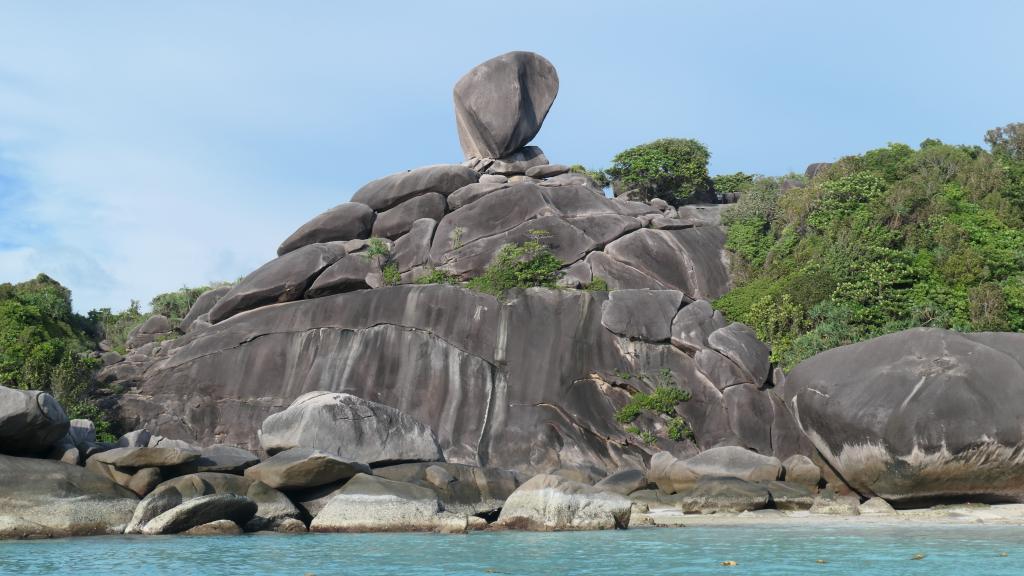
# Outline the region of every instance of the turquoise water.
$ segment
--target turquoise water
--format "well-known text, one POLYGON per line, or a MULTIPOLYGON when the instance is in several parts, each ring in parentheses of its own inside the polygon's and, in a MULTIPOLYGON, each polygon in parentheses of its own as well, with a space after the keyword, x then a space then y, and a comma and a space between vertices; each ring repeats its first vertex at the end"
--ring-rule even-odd
POLYGON ((265 574, 368 575, 471 575, 494 574, 527 575, 569 574, 592 575, 790 575, 813 574, 870 576, 877 575, 1024 575, 1024 528, 980 526, 845 526, 838 524, 823 526, 761 526, 646 529, 592 533, 480 533, 456 536, 427 534, 366 534, 254 535, 235 537, 104 537, 0 543, 0 574, 194 575, 261 575, 265 574), (736 567, 722 567, 720 561, 736 560, 736 567), (922 560, 911 560, 915 554, 925 554, 922 560))

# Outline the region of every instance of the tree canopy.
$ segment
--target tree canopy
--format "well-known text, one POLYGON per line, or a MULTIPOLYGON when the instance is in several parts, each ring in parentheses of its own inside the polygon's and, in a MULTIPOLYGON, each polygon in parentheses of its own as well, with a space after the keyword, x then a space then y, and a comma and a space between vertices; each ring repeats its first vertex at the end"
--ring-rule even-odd
POLYGON ((709 151, 704 145, 694 139, 664 138, 625 150, 614 157, 612 165, 606 172, 615 185, 624 187, 629 190, 636 190, 642 199, 660 198, 672 204, 679 204, 704 194, 710 189, 711 184, 708 174, 709 151))

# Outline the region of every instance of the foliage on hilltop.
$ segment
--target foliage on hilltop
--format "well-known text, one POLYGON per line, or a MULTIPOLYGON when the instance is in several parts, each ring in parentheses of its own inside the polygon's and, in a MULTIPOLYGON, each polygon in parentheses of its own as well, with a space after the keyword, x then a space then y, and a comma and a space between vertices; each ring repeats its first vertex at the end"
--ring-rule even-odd
POLYGON ((773 347, 773 360, 787 368, 820 351, 910 327, 944 327, 963 331, 1024 330, 1024 125, 1016 124, 989 132, 990 152, 976 146, 955 146, 927 139, 917 150, 901 143, 841 159, 801 187, 783 191, 781 179, 757 177, 743 187, 739 202, 724 214, 737 288, 715 302, 730 318, 748 323, 773 347))
POLYGON ((614 184, 628 190, 636 190, 642 199, 660 198, 674 205, 702 196, 711 188, 711 181, 708 172, 709 150, 697 140, 678 138, 663 138, 622 151, 614 157, 611 166, 605 172, 614 184))

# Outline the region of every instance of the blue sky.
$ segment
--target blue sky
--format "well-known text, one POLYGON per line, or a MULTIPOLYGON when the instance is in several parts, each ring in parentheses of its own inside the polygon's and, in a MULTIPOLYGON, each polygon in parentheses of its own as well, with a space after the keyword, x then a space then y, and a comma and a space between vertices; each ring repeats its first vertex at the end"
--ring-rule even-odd
POLYGON ((1024 67, 1019 38, 1024 2, 1001 2, 563 2, 520 1, 499 5, 477 2, 94 2, 90 3, 0 2, 0 282, 24 280, 44 271, 72 288, 77 311, 103 306, 119 308, 181 286, 237 278, 271 258, 279 242, 310 217, 345 200, 367 180, 420 165, 461 161, 450 88, 473 65, 508 50, 534 50, 551 60, 560 74, 560 93, 535 143, 555 162, 603 166, 621 149, 663 136, 696 137, 711 148, 713 172, 784 173, 896 141, 916 144, 928 136, 956 143, 981 143, 985 129, 1024 119, 1024 67))

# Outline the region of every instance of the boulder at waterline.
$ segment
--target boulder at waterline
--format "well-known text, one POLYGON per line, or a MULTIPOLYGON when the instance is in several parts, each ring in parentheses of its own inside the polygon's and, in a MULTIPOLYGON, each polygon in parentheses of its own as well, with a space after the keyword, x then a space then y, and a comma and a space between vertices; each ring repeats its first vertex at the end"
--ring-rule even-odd
POLYGON ((917 328, 826 351, 802 362, 787 375, 784 394, 799 425, 823 457, 850 487, 866 497, 879 496, 891 502, 910 502, 957 498, 975 500, 1024 500, 1024 462, 1018 456, 1024 448, 1024 428, 1020 427, 1021 405, 1011 400, 1024 396, 1024 333, 959 333, 938 329, 917 328))
POLYGON ((479 180, 480 174, 466 166, 443 164, 441 165, 429 166, 398 173, 370 182, 358 190, 352 197, 352 201, 362 203, 379 212, 387 210, 403 202, 424 194, 435 193, 447 196, 459 188, 479 180))
POLYGON ((360 398, 351 394, 318 391, 305 394, 295 399, 288 408, 266 418, 260 432, 260 440, 264 449, 270 454, 295 447, 318 449, 338 456, 346 460, 374 465, 414 461, 443 461, 444 457, 433 430, 401 411, 386 405, 360 398))
POLYGON ((554 475, 542 474, 533 477, 518 488, 507 499, 495 525, 506 528, 539 531, 580 530, 594 530, 624 528, 628 527, 632 503, 628 498, 617 493, 605 491, 554 475))
POLYGON ((215 521, 193 527, 183 532, 184 535, 199 536, 224 535, 240 535, 243 531, 239 525, 230 520, 215 520, 215 521))
POLYGON ((138 503, 138 498, 128 490, 79 466, 48 460, 0 455, 0 538, 20 538, 61 537, 83 535, 117 534, 123 531, 138 503))
POLYGON ((139 502, 125 531, 127 533, 140 533, 149 521, 166 511, 194 498, 214 494, 232 494, 249 498, 257 504, 256 516, 245 525, 247 530, 273 529, 286 519, 300 517, 299 511, 284 494, 260 482, 241 476, 219 473, 206 472, 187 475, 163 482, 139 502))
POLYGON ((650 481, 658 486, 659 490, 667 494, 682 492, 694 486, 698 480, 698 476, 683 461, 666 451, 656 453, 651 459, 649 471, 647 476, 650 481))
POLYGON ((369 237, 376 216, 374 212, 369 206, 356 202, 344 203, 322 213, 303 225, 288 237, 278 248, 277 253, 280 256, 307 245, 337 241, 344 241, 369 237))
POLYGON ((860 504, 858 508, 861 515, 878 515, 895 514, 896 512, 894 508, 885 500, 879 497, 873 497, 860 504))
POLYGON ((217 302, 209 313, 210 322, 215 324, 241 312, 274 303, 293 301, 302 298, 306 290, 321 272, 346 254, 343 243, 310 244, 272 260, 245 277, 217 302))
POLYGON ((492 513, 500 509, 504 502, 520 483, 517 474, 511 471, 492 468, 483 468, 461 464, 445 463, 407 463, 373 469, 374 475, 387 479, 409 483, 432 489, 440 499, 446 511, 461 513, 469 515, 492 513))
POLYGON ((456 83, 454 90, 455 111, 460 143, 466 158, 501 158, 528 144, 538 132, 558 92, 558 77, 553 65, 540 55, 530 52, 510 52, 489 60, 473 68, 456 83))
POLYGON ((371 469, 365 464, 344 460, 332 454, 310 448, 297 447, 282 451, 256 465, 246 469, 244 473, 245 477, 262 482, 275 489, 304 489, 346 480, 361 472, 369 473, 371 469))
POLYGON ((732 477, 712 477, 706 476, 699 479, 695 486, 684 492, 679 493, 677 502, 680 510, 686 513, 702 513, 741 512, 765 508, 771 500, 771 494, 768 488, 759 484, 732 477))
POLYGON ((257 504, 247 497, 230 494, 211 494, 190 499, 158 515, 146 523, 142 530, 143 534, 151 535, 162 534, 176 534, 206 524, 220 520, 228 520, 239 525, 247 523, 257 512, 257 504))
POLYGON ((29 455, 43 454, 67 434, 70 426, 70 420, 56 399, 46 392, 16 389, 0 386, 0 454, 29 455))
POLYGON ((342 487, 312 521, 309 529, 314 532, 406 532, 446 530, 461 525, 464 532, 468 527, 466 516, 444 511, 436 494, 428 488, 359 473, 342 487))

